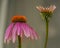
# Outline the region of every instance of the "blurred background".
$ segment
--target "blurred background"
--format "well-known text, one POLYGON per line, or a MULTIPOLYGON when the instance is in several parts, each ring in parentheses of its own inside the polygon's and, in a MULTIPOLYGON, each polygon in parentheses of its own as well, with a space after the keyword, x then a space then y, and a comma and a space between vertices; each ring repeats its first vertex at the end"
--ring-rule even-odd
POLYGON ((17 15, 25 15, 26 16, 28 20, 27 21, 28 24, 34 28, 39 35, 40 37, 40 39, 31 41, 32 40, 26 39, 25 38, 22 42, 22 48, 43 48, 45 39, 45 32, 46 34, 45 29, 45 22, 41 19, 39 11, 36 9, 36 5, 37 6, 41 5, 46 7, 52 5, 56 5, 57 8, 56 9, 54 12, 54 13, 49 23, 49 35, 47 48, 60 48, 60 0, 0 0, 0 48, 16 48, 17 46, 17 41, 14 45, 11 41, 9 44, 4 44, 3 40, 4 38, 4 34, 6 29, 11 22, 11 20, 12 16, 17 15))

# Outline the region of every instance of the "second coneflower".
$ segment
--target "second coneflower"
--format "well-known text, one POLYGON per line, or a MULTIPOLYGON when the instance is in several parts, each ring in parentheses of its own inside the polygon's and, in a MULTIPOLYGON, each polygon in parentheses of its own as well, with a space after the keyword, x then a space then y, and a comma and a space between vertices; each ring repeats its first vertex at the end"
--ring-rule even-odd
POLYGON ((11 39, 13 43, 15 43, 17 36, 18 38, 18 39, 19 43, 18 41, 19 45, 18 48, 21 48, 21 38, 25 36, 26 37, 32 39, 38 39, 38 36, 34 29, 27 24, 26 22, 27 20, 25 16, 13 16, 11 21, 13 22, 8 26, 8 27, 5 34, 4 38, 4 42, 7 42, 8 43, 11 39))
POLYGON ((46 36, 44 48, 48 47, 47 46, 48 36, 48 24, 51 17, 53 13, 53 12, 56 8, 56 6, 55 5, 51 5, 50 7, 44 8, 43 6, 39 6, 35 7, 40 11, 40 16, 41 14, 42 19, 44 19, 46 23, 46 36))
POLYGON ((39 10, 37 11, 40 11, 40 16, 41 14, 42 19, 46 20, 46 18, 49 20, 53 13, 56 8, 56 6, 54 5, 49 6, 51 7, 44 8, 43 6, 39 6, 35 7, 39 10))

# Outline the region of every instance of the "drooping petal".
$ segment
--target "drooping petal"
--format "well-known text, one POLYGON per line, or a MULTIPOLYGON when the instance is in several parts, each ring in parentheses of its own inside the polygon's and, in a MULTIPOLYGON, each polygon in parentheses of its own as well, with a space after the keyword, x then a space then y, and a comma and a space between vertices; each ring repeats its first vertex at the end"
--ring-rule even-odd
POLYGON ((16 27, 18 27, 17 31, 17 35, 18 35, 22 34, 20 33, 21 31, 21 27, 19 23, 18 22, 18 26, 16 27))
POLYGON ((21 30, 20 34, 20 38, 21 36, 23 39, 24 34, 23 30, 21 30))
POLYGON ((12 29, 11 32, 8 37, 7 42, 8 44, 12 38, 12 29))
POLYGON ((36 32, 32 29, 34 37, 36 40, 39 38, 36 32))
POLYGON ((22 26, 23 32, 24 30, 24 34, 27 38, 28 37, 30 36, 30 32, 27 24, 25 23, 23 23, 22 26))
POLYGON ((17 33, 18 26, 17 28, 18 24, 19 23, 16 23, 12 31, 12 40, 14 44, 16 39, 17 33))
POLYGON ((22 23, 18 23, 18 27, 17 34, 21 36, 19 37, 23 37, 23 34, 22 23))
POLYGON ((30 31, 30 35, 31 39, 36 39, 36 41, 39 37, 34 29, 28 25, 28 27, 30 31))
POLYGON ((30 37, 33 41, 34 37, 32 30, 30 30, 30 37))
POLYGON ((11 36, 11 31, 14 25, 14 23, 11 23, 7 29, 5 34, 4 41, 5 43, 8 39, 9 41, 9 38, 11 38, 10 34, 11 36))

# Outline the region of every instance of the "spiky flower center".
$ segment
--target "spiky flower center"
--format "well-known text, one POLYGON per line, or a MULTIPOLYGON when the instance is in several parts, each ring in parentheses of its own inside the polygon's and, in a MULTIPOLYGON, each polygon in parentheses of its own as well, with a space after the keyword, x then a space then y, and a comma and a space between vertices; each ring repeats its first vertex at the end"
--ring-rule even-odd
POLYGON ((26 20, 27 20, 25 16, 13 16, 12 18, 12 22, 26 22, 26 20))

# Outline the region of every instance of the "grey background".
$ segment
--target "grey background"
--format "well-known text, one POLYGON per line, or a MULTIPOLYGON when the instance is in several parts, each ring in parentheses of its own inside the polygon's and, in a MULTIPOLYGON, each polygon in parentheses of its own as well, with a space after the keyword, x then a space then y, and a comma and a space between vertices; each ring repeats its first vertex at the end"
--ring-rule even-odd
MULTIPOLYGON (((45 34, 45 23, 41 18, 39 13, 36 8, 36 6, 42 5, 48 7, 46 6, 52 5, 56 5, 57 8, 56 9, 53 16, 52 17, 49 24, 49 35, 48 44, 47 48, 60 48, 60 0, 8 0, 8 4, 7 15, 5 25, 5 29, 3 30, 7 30, 6 29, 10 23, 11 21, 11 17, 15 15, 25 15, 26 16, 28 20, 27 19, 27 23, 31 26, 36 30, 40 37, 40 40, 39 38, 36 42, 36 40, 32 41, 27 39, 24 39, 22 42, 22 48, 43 48, 44 44, 45 34)), ((11 42, 8 44, 4 44, 4 48, 16 48, 17 46, 17 41, 16 44, 14 44, 11 42)), ((5 32, 4 31, 4 33, 5 33, 5 32)))

